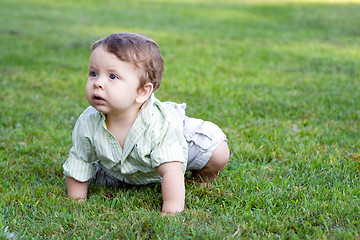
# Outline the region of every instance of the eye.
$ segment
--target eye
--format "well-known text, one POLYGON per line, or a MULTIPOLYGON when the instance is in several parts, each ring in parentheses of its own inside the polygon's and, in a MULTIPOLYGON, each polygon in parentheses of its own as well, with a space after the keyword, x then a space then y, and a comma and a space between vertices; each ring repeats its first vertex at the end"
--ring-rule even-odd
POLYGON ((114 74, 110 74, 109 78, 110 76, 110 79, 114 79, 112 80, 117 79, 119 78, 114 74))
POLYGON ((99 75, 95 72, 91 72, 88 74, 92 77, 97 77, 99 75))

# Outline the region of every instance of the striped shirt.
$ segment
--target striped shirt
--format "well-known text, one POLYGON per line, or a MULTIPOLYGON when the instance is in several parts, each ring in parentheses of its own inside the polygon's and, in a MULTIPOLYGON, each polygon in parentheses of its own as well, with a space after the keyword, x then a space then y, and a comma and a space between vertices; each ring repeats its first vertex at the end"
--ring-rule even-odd
POLYGON ((160 102, 153 94, 147 104, 143 107, 128 134, 123 149, 120 145, 115 137, 106 129, 105 116, 94 108, 90 106, 81 114, 75 125, 72 135, 73 146, 70 151, 69 156, 63 167, 65 175, 82 182, 90 180, 95 175, 96 169, 93 163, 98 163, 109 175, 127 183, 134 184, 145 184, 153 182, 161 182, 161 177, 156 168, 163 163, 176 161, 182 163, 185 172, 187 163, 188 153, 187 143, 183 134, 183 120, 185 116, 185 110, 179 111, 180 107, 160 102))

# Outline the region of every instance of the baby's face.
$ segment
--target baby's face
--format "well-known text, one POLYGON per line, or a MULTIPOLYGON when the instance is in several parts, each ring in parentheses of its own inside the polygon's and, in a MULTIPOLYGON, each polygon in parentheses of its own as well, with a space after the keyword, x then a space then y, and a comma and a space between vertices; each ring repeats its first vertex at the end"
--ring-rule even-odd
POLYGON ((85 90, 87 99, 91 105, 99 111, 105 114, 125 114, 130 111, 135 107, 138 94, 139 84, 139 79, 135 65, 131 63, 122 61, 113 54, 109 52, 103 47, 99 46, 93 50, 90 58, 89 67, 89 75, 85 90))

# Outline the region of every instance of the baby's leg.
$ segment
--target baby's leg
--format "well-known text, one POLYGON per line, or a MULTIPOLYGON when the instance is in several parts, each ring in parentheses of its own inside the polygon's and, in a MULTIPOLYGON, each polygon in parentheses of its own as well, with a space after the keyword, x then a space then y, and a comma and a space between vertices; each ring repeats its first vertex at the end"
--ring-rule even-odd
POLYGON ((193 178, 201 183, 209 183, 215 179, 220 173, 220 172, 224 170, 228 162, 229 158, 229 149, 226 141, 223 141, 214 151, 208 162, 206 164, 201 170, 198 170, 192 171, 192 176, 193 178))
POLYGON ((208 183, 214 180, 226 166, 229 159, 229 150, 226 138, 226 136, 218 126, 210 122, 192 118, 185 117, 184 124, 184 135, 188 143, 188 148, 189 152, 187 170, 191 171, 194 180, 203 183, 208 183))

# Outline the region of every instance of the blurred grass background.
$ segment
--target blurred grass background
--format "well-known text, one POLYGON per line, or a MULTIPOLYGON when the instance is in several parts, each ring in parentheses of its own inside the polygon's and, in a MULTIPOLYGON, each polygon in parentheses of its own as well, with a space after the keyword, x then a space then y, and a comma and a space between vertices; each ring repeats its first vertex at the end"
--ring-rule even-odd
POLYGON ((0 113, 0 167, 3 177, 0 181, 0 236, 8 239, 11 233, 20 238, 139 238, 162 239, 283 238, 358 238, 360 226, 359 216, 359 185, 360 51, 360 1, 297 1, 285 0, 177 1, 173 0, 155 1, 78 1, 4 0, 0 9, 0 113), (61 167, 71 146, 71 131, 78 116, 88 105, 84 95, 90 46, 96 40, 112 33, 124 31, 145 33, 158 42, 165 61, 164 80, 156 95, 159 99, 187 103, 187 115, 216 122, 227 133, 232 154, 229 165, 218 180, 207 190, 187 184, 187 211, 170 218, 163 218, 160 213, 161 197, 159 185, 118 189, 90 189, 89 200, 83 204, 75 204, 66 198, 66 189, 61 167), (109 190, 115 196, 112 200, 103 197, 109 190))

